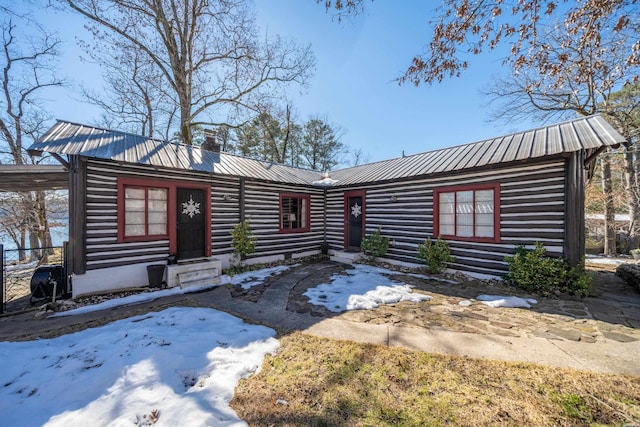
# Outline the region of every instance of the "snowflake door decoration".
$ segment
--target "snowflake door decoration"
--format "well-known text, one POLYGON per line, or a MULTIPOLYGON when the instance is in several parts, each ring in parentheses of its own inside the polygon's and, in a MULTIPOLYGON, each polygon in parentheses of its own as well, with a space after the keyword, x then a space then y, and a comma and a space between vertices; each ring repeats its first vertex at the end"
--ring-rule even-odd
POLYGON ((357 202, 352 206, 351 211, 351 213, 354 217, 359 218, 357 217, 361 215, 362 209, 361 211, 361 206, 359 206, 357 202))
POLYGON ((183 211, 182 209, 182 214, 186 214, 191 218, 200 213, 199 206, 200 208, 200 203, 194 201, 192 197, 192 195, 190 195, 190 200, 182 203, 183 211))

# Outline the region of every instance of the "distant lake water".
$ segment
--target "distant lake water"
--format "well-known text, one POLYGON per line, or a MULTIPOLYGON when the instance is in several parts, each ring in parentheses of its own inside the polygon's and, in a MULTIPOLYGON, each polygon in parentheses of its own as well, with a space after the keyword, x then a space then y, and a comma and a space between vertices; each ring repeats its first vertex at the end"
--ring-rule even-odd
MULTIPOLYGON (((68 241, 68 223, 64 222, 63 225, 55 226, 50 228, 52 243, 54 247, 62 246, 64 241, 68 241)), ((0 238, 0 244, 4 245, 5 255, 5 261, 8 262, 18 259, 17 247, 10 237, 3 234, 0 238)), ((28 240, 28 234, 27 237, 27 246, 29 245, 28 240)))

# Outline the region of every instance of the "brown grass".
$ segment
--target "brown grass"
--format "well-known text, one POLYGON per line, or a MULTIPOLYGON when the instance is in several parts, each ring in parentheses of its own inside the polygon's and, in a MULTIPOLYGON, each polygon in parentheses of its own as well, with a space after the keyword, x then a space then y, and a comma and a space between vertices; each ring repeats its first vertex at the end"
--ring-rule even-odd
POLYGON ((431 354, 403 349, 338 341, 308 336, 298 332, 281 338, 281 348, 277 354, 266 359, 260 373, 242 382, 237 389, 232 404, 239 416, 253 426, 438 426, 442 425, 471 426, 496 425, 559 426, 632 425, 640 422, 640 377, 600 374, 520 363, 510 363, 431 354))

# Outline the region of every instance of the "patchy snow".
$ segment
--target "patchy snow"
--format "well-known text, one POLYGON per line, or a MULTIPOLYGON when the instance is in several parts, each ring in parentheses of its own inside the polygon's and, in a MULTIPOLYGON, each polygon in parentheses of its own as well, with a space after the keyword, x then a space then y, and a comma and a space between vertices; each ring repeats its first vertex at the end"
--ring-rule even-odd
POLYGON ((3 426, 138 426, 145 425, 168 426, 235 426, 246 425, 228 405, 239 379, 258 371, 266 354, 274 352, 279 344, 271 328, 247 324, 233 316, 213 309, 177 307, 113 322, 107 325, 51 339, 22 342, 0 342, 3 365, 0 375, 0 412, 3 426))
POLYGON ((496 308, 500 307, 517 308, 519 307, 530 308, 532 304, 536 304, 538 302, 534 299, 526 299, 518 297, 512 296, 483 295, 482 295, 480 295, 475 299, 488 306, 496 308))
POLYGON ((138 304, 144 302, 175 295, 199 292, 217 286, 226 284, 239 285, 246 289, 261 284, 268 277, 275 274, 279 274, 299 264, 288 266, 280 266, 242 273, 233 276, 223 275, 220 278, 220 283, 207 285, 187 287, 183 289, 178 286, 167 289, 142 293, 125 297, 108 300, 97 304, 89 305, 69 310, 56 313, 49 317, 57 317, 74 315, 126 305, 138 304))
POLYGON ((356 264, 353 268, 332 276, 330 283, 325 283, 309 289, 304 293, 312 304, 325 306, 329 311, 338 312, 349 310, 377 308, 380 304, 391 304, 403 301, 421 302, 432 298, 426 294, 412 293, 411 286, 401 282, 393 281, 384 275, 402 274, 385 269, 361 264, 356 264))
POLYGON ((614 265, 618 265, 631 262, 635 262, 633 258, 623 258, 609 257, 594 255, 587 255, 584 261, 588 264, 595 264, 614 265))
POLYGON ((254 286, 262 284, 267 277, 281 273, 299 265, 298 263, 293 265, 271 267, 259 270, 242 273, 232 276, 232 277, 224 275, 221 281, 224 284, 229 283, 233 285, 239 285, 244 289, 248 289, 254 286))

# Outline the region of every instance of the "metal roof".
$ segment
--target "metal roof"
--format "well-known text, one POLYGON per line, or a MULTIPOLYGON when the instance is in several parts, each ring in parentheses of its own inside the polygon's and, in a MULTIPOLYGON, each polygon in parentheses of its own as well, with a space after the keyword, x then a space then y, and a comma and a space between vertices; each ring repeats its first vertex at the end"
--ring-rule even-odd
POLYGON ((601 115, 593 115, 522 132, 472 143, 344 169, 332 172, 331 178, 337 180, 339 185, 349 185, 448 172, 512 162, 585 150, 594 151, 607 146, 616 146, 626 141, 601 115))
POLYGON ((195 147, 137 135, 64 121, 58 121, 46 134, 32 145, 28 150, 69 155, 79 155, 91 158, 107 159, 122 162, 152 165, 176 169, 192 170, 216 174, 240 176, 278 182, 301 184, 308 184, 321 177, 319 172, 299 168, 295 168, 275 163, 241 157, 222 152, 212 152, 195 147))
MULTIPOLYGON (((337 181, 334 186, 350 185, 454 171, 584 150, 595 150, 608 146, 618 145, 626 140, 598 114, 487 140, 349 168, 331 172, 330 178, 337 181)), ((117 161, 199 171, 216 174, 240 176, 278 182, 311 185, 322 178, 319 172, 236 156, 226 153, 211 152, 195 147, 132 134, 62 121, 58 121, 44 136, 31 146, 29 150, 113 160, 117 161)))
POLYGON ((67 189, 68 185, 68 173, 64 166, 58 165, 0 165, 0 192, 32 191, 55 190, 67 189))

